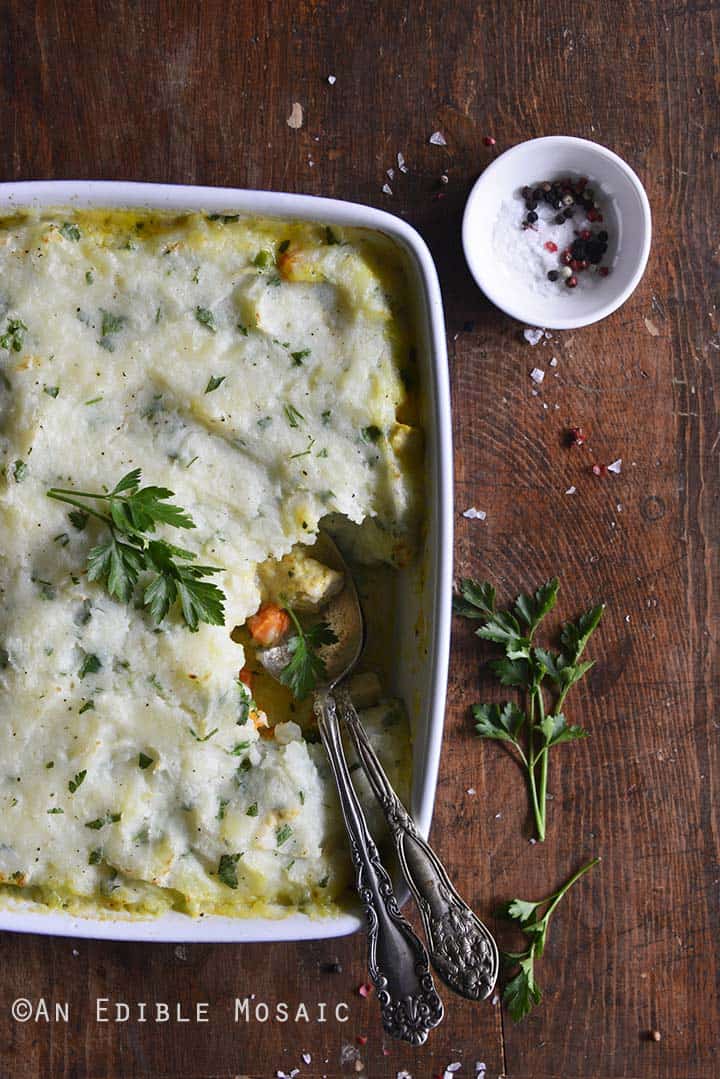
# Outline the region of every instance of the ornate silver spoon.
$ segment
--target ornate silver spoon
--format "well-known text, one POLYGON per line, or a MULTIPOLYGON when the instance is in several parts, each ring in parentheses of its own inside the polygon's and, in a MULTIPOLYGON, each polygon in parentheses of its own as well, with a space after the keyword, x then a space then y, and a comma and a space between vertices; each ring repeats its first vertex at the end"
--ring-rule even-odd
MULTIPOLYGON (((357 874, 357 888, 367 919, 369 972, 380 1003, 383 1025, 388 1034, 416 1045, 424 1044, 430 1030, 441 1022, 445 1010, 434 986, 427 951, 399 909, 390 876, 382 863, 352 783, 341 740, 334 688, 353 668, 363 647, 363 624, 353 584, 349 590, 347 584, 322 613, 336 634, 337 642, 322 649, 327 672, 326 684, 316 690, 314 704, 319 732, 331 765, 350 842, 351 855, 357 874)), ((286 645, 281 644, 258 652, 258 658, 269 673, 276 678, 290 660, 286 645)), ((343 570, 344 564, 336 548, 325 548, 323 539, 322 561, 343 570)), ((346 583, 351 581, 345 569, 346 583)))
MULTIPOLYGON (((458 894, 440 860, 429 845, 418 833, 413 820, 393 790, 364 730, 346 689, 341 686, 333 693, 372 788, 382 807, 395 843, 402 872, 418 905, 429 945, 430 959, 439 976, 452 990, 469 999, 480 1000, 490 995, 497 980, 499 964, 497 945, 487 928, 458 894)), ((362 650, 364 632, 362 611, 351 574, 335 543, 323 532, 316 548, 319 559, 344 573, 344 587, 322 612, 334 630, 339 642, 323 651, 328 670, 329 688, 334 690, 353 668, 362 650)), ((331 728, 327 726, 327 709, 316 703, 320 732, 326 746, 333 742, 345 769, 346 784, 352 791, 337 724, 334 699, 326 693, 320 702, 333 700, 331 728)), ((281 645, 260 655, 261 662, 275 676, 288 663, 288 655, 281 645)), ((355 842, 351 834, 354 863, 358 866, 359 884, 364 903, 362 870, 356 857, 355 842)), ((348 814, 343 801, 343 811, 348 824, 348 814)), ((374 947, 371 939, 371 972, 374 947)), ((363 818, 367 840, 372 844, 363 818)), ((363 813, 353 797, 361 819, 363 813)), ((335 771, 334 757, 328 750, 335 771)), ((392 897, 395 912, 398 902, 392 897)), ((368 919, 374 917, 368 908, 368 919)))

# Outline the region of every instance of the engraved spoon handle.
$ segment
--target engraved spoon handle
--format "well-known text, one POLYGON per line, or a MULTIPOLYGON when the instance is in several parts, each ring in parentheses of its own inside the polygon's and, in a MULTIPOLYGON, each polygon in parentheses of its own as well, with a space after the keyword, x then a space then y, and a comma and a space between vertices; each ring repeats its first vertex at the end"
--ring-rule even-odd
POLYGON ((345 688, 336 690, 338 704, 369 782, 382 807, 395 842, 402 871, 419 908, 428 943, 431 962, 441 979, 456 993, 473 1000, 485 999, 492 992, 498 976, 499 958, 496 942, 486 927, 456 891, 443 865, 428 843, 418 834, 414 821, 400 801, 388 780, 345 688))
POLYGON ((357 889, 368 921, 368 967, 381 1007, 383 1026, 388 1034, 416 1045, 424 1044, 430 1030, 441 1022, 445 1010, 433 984, 427 952, 409 924, 400 913, 389 875, 382 864, 352 783, 342 744, 335 700, 328 691, 317 691, 314 707, 319 729, 336 782, 350 842, 351 854, 357 873, 357 889))

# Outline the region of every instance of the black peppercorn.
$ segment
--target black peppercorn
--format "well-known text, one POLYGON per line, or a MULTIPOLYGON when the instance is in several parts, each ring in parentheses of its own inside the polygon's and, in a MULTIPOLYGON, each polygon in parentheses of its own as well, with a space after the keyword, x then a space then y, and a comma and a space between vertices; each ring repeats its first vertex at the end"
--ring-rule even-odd
POLYGON ((598 240, 605 242, 609 239, 608 231, 602 230, 597 234, 598 240))
POLYGON ((531 211, 527 213, 526 218, 527 223, 531 224, 537 221, 538 217, 537 213, 531 211))
POLYGON ((557 270, 552 270, 547 273, 547 277, 551 282, 557 281, 559 277, 559 274, 557 270))
POLYGON ((554 218, 554 222, 559 225, 563 224, 565 220, 565 218, 564 214, 559 214, 554 218))
POLYGON ((526 209, 530 211, 535 210, 538 204, 536 200, 533 198, 526 201, 526 209))

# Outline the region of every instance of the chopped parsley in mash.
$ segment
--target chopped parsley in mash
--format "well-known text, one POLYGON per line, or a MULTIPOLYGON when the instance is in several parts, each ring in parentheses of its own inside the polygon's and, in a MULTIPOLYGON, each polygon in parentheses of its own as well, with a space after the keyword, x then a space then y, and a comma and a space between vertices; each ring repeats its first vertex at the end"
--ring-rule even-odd
MULTIPOLYGON (((338 802, 303 682, 274 683, 257 662, 257 647, 292 628, 284 619, 317 615, 342 582, 312 553, 320 522, 348 542, 369 617, 368 649, 351 687, 371 739, 401 795, 408 793, 411 739, 403 703, 389 696, 388 654, 380 639, 392 622, 393 575, 413 557, 419 534, 422 443, 417 418, 413 325, 403 259, 395 245, 381 234, 311 224, 221 215, 65 210, 54 213, 22 213, 0 220, 0 875, 6 893, 90 914, 105 908, 146 915, 170 909, 243 915, 335 911, 351 878, 338 802), (160 517, 150 529, 126 513, 124 532, 107 493, 140 468, 143 486, 165 489, 193 526, 160 517), (223 601, 186 608, 179 568, 203 567, 223 601), (133 571, 118 584, 123 543, 133 571), (52 489, 70 492, 64 501, 47 497, 52 489)), ((379 818, 362 775, 353 773, 375 823, 379 818)))

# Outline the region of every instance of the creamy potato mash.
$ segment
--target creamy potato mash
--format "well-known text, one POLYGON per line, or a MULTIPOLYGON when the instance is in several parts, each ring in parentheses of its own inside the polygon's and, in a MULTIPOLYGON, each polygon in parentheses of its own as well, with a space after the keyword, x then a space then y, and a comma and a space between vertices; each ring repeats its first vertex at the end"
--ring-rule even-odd
MULTIPOLYGON (((299 610, 315 611, 339 583, 311 554, 320 520, 342 522, 357 559, 391 568, 411 558, 420 522, 418 488, 422 450, 415 409, 413 330, 402 258, 393 243, 377 234, 310 224, 219 216, 64 210, 2 219, 0 229, 0 881, 41 902, 95 913, 102 907, 143 913, 174 910, 239 914, 333 910, 350 878, 336 794, 308 706, 262 676, 250 689, 237 675, 253 667, 244 624, 268 594, 281 588, 299 610), (46 496, 49 488, 106 491, 133 468, 142 468, 142 482, 169 487, 197 526, 182 533, 162 526, 158 534, 222 570, 213 578, 226 594, 225 626, 204 624, 193 634, 175 609, 157 626, 138 602, 121 603, 86 575, 88 550, 104 538, 104 524, 46 496)), ((410 759, 409 728, 402 703, 385 698, 385 672, 363 678, 364 721, 393 782, 406 793, 410 759)), ((392 595, 385 570, 374 568, 383 587, 370 592, 377 625, 392 622, 392 595)))

